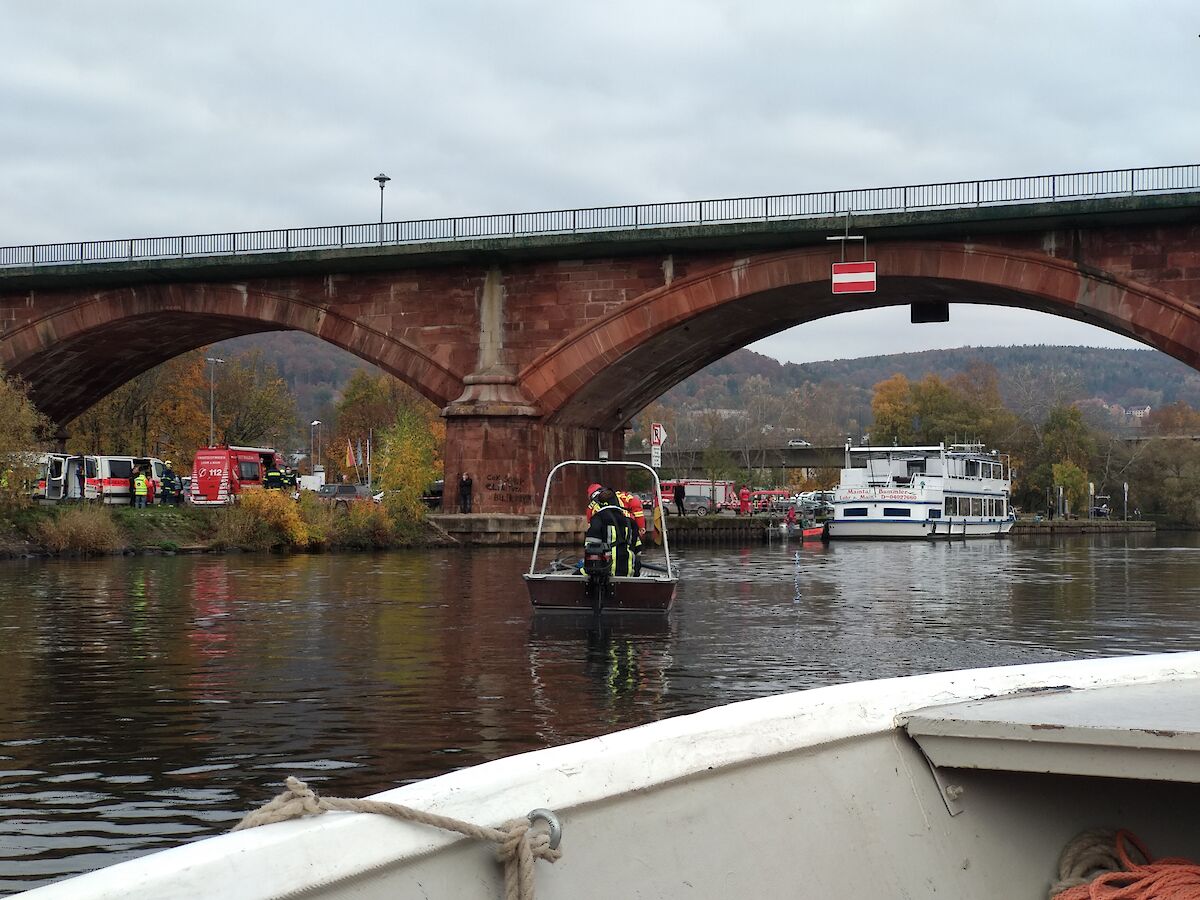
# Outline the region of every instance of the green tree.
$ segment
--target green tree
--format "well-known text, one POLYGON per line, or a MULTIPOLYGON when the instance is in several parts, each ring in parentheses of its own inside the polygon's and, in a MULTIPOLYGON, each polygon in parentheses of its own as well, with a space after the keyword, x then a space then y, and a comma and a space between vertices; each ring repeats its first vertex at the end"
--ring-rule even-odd
POLYGON ((1088 497, 1086 472, 1070 460, 1052 464, 1052 476, 1054 484, 1063 488, 1064 494, 1072 510, 1078 512, 1085 503, 1088 497))

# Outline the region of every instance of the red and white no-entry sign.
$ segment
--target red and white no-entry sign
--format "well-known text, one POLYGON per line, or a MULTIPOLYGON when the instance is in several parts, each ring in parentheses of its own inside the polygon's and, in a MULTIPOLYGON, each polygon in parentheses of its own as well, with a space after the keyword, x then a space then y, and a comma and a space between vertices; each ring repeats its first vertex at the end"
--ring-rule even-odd
POLYGON ((832 290, 833 294, 850 293, 872 293, 876 291, 876 261, 870 261, 832 263, 832 290))

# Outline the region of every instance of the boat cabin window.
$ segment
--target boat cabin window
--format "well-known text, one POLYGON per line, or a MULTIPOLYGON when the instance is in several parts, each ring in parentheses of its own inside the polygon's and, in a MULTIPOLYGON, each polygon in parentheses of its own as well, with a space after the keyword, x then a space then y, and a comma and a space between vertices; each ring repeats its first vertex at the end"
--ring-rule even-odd
POLYGON ((966 460, 966 477, 980 477, 981 462, 977 460, 966 460))
POLYGON ((930 508, 928 511, 928 519, 939 519, 941 516, 941 511, 937 509, 930 508))
POLYGON ((883 513, 885 517, 911 517, 911 509, 907 508, 889 508, 885 507, 883 513))
POLYGON ((983 505, 982 498, 975 497, 970 499, 970 508, 971 510, 970 515, 975 516, 983 516, 983 505))
POLYGON ((915 475, 925 474, 925 459, 920 459, 918 460, 907 460, 907 474, 910 480, 915 475))
POLYGON ((958 498, 953 496, 946 496, 944 500, 945 514, 948 516, 954 516, 959 514, 958 503, 958 498))
POLYGON ((861 517, 866 516, 868 512, 867 508, 846 508, 843 513, 845 517, 861 517))

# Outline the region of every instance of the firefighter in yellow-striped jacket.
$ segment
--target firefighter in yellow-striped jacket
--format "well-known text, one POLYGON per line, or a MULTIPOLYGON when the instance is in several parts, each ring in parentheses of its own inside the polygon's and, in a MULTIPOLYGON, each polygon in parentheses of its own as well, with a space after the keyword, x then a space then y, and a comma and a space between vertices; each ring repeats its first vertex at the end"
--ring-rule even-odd
POLYGON ((613 576, 631 576, 639 574, 640 564, 638 557, 642 547, 638 530, 627 510, 621 506, 614 490, 593 484, 589 497, 589 522, 585 537, 602 539, 609 548, 610 563, 609 570, 613 576))

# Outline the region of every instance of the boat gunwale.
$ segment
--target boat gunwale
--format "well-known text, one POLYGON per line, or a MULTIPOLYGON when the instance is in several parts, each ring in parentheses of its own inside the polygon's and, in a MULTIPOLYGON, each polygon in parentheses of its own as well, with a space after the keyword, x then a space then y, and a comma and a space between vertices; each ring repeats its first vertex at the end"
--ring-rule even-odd
MULTIPOLYGON (((595 738, 506 757, 372 795, 371 799, 397 803, 482 824, 498 824, 540 806, 560 813, 620 795, 662 787, 681 780, 842 741, 884 733, 902 726, 905 716, 930 707, 1052 689, 1081 690, 1127 684, 1164 683, 1200 679, 1200 650, 950 671, 825 686, 738 702, 647 724, 595 738)), ((335 813, 202 839, 28 891, 31 900, 115 900, 137 894, 180 898, 213 892, 216 879, 237 887, 240 898, 278 897, 361 877, 366 872, 394 866, 462 840, 461 836, 378 816, 335 813), (297 866, 296 859, 323 860, 325 867, 297 866), (336 830, 339 853, 329 853, 331 836, 336 830)))

